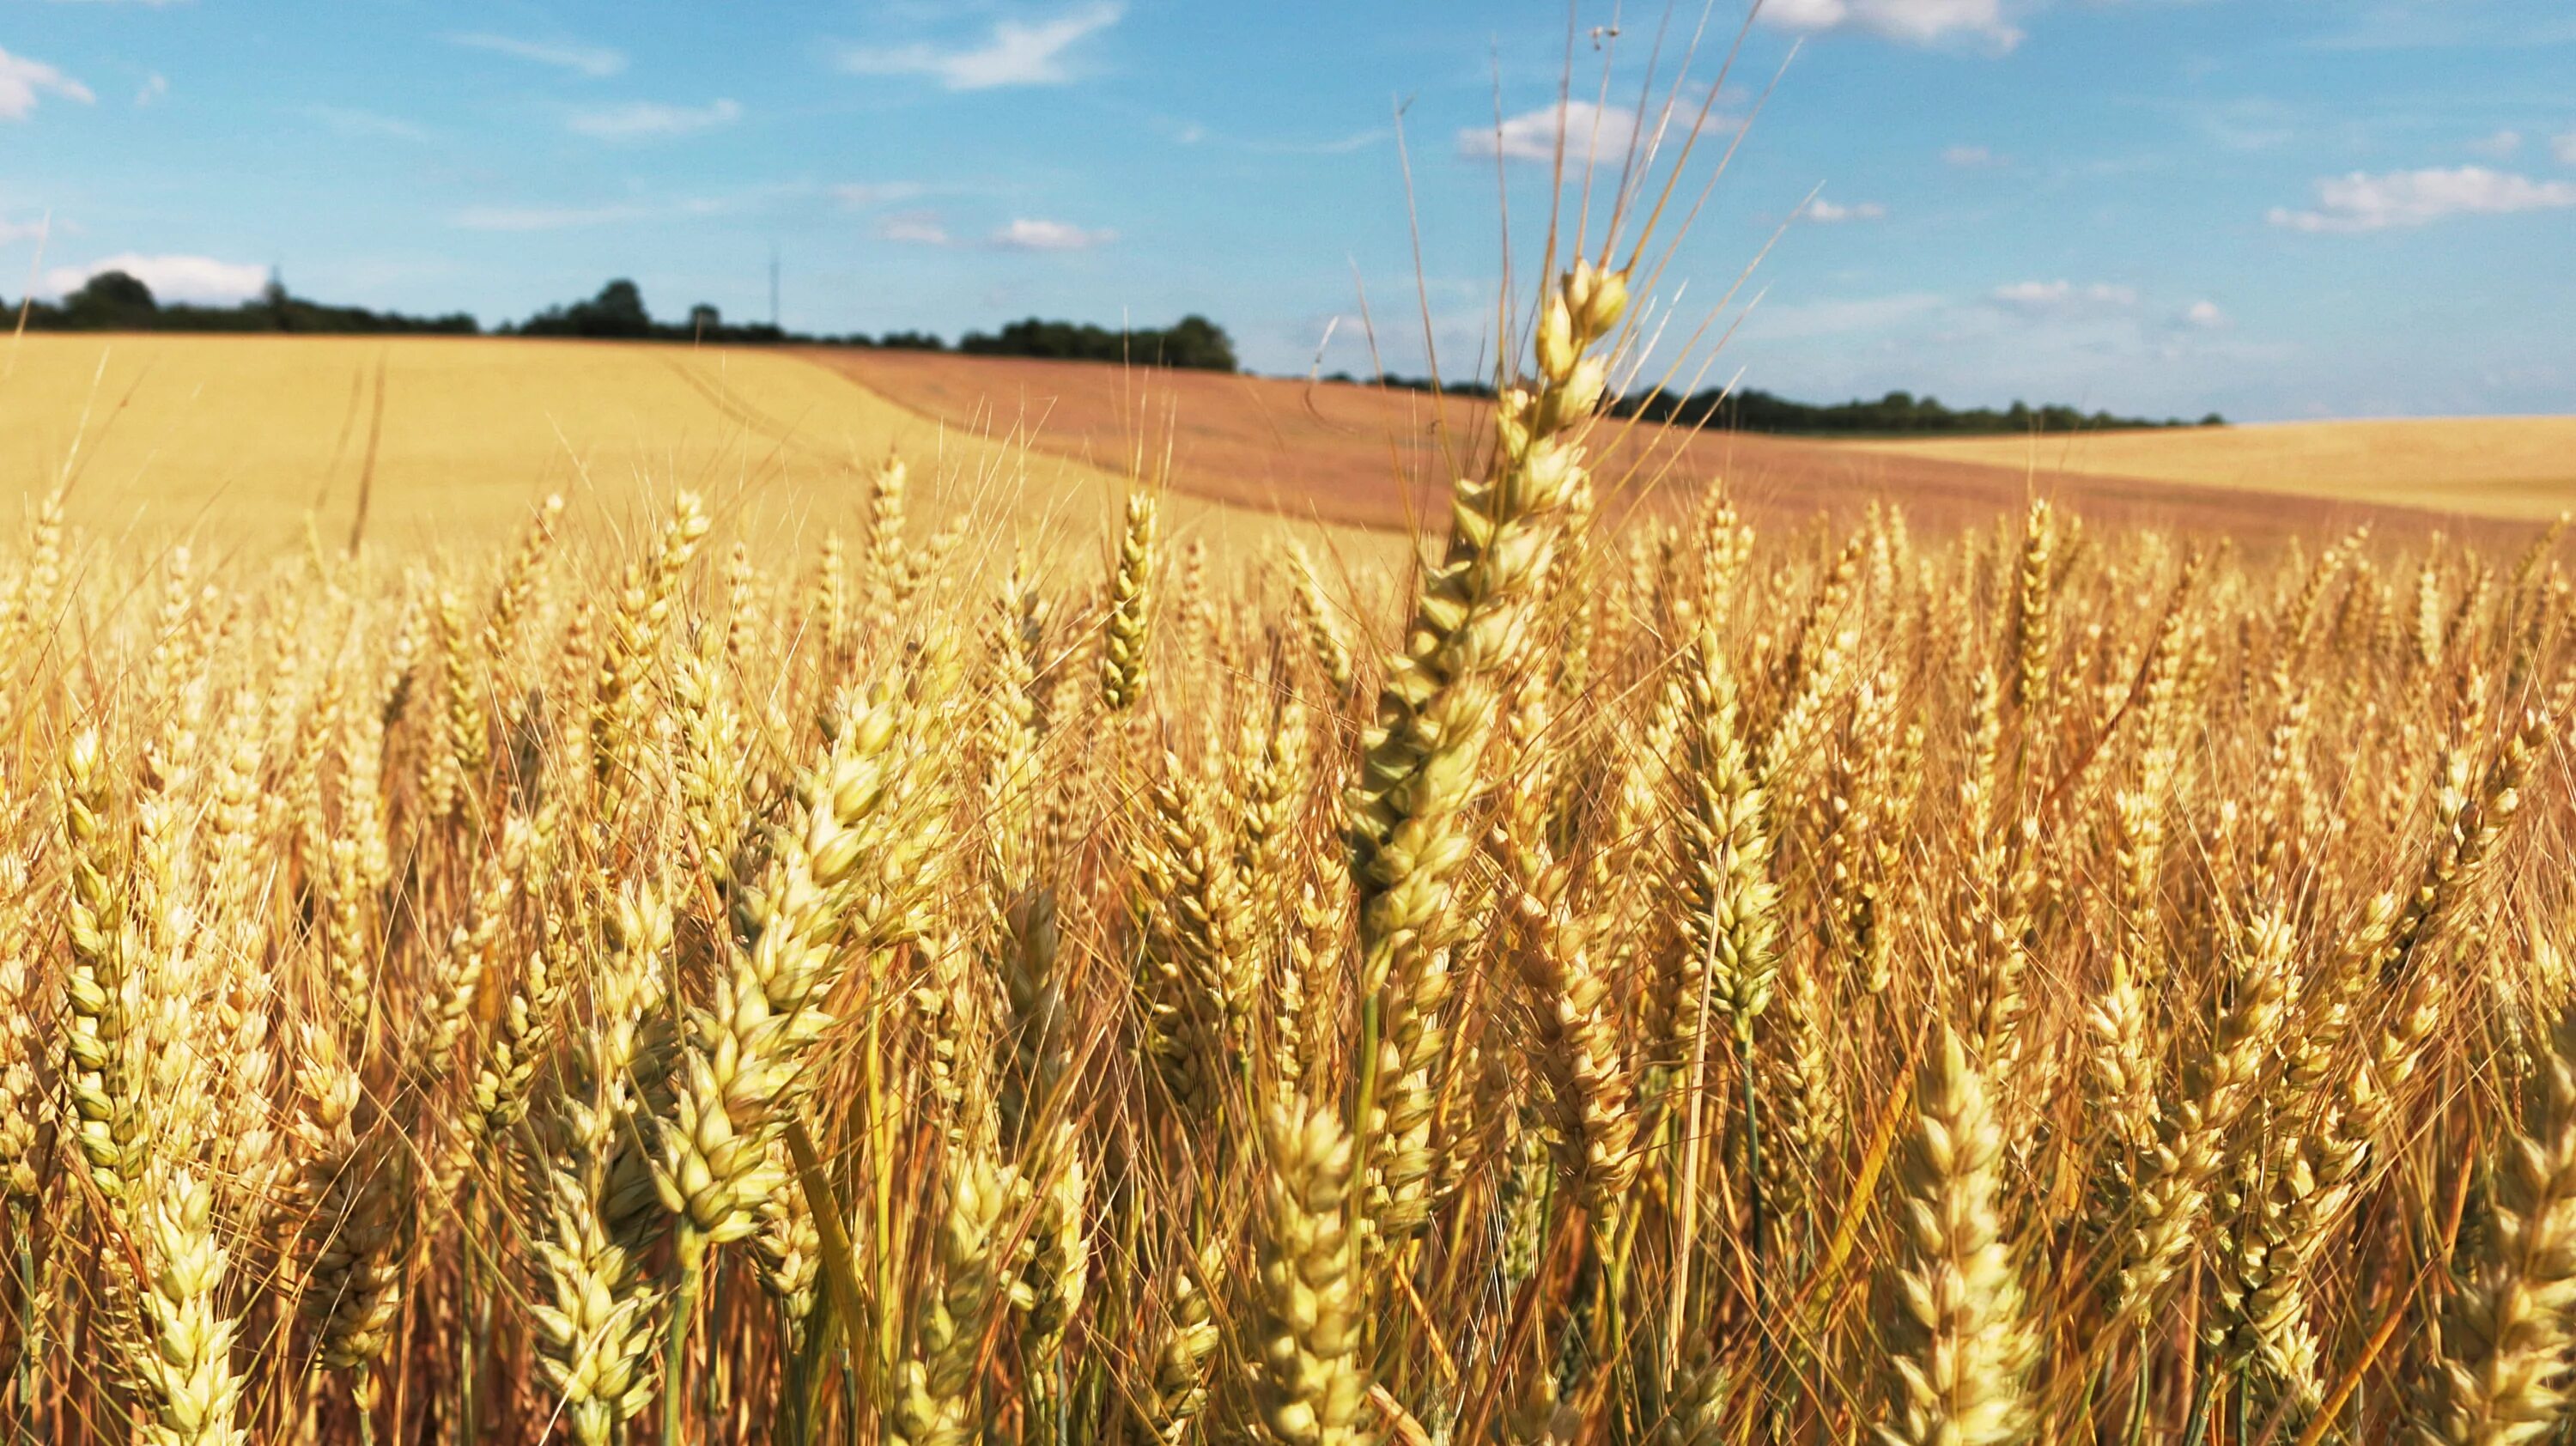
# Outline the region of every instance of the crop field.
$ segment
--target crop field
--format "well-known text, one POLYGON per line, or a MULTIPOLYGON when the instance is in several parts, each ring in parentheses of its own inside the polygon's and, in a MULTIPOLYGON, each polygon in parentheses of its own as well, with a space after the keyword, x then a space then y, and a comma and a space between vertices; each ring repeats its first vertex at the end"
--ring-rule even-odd
MULTIPOLYGON (((698 489, 730 525, 782 537, 857 525, 874 465, 898 453, 920 469, 912 505, 918 521, 971 524, 979 533, 1092 537, 1116 511, 1127 473, 1090 467, 912 412, 809 364, 774 352, 471 338, 76 336, 36 334, 0 341, 0 492, 30 505, 67 480, 66 515, 108 536, 197 536, 202 544, 271 546, 311 530, 334 547, 355 536, 408 554, 447 546, 488 547, 510 536, 540 497, 559 492, 584 524, 619 520, 643 480, 698 489)), ((1257 541, 1279 529, 1179 497, 1173 524, 1183 536, 1257 541)), ((1365 541, 1322 539, 1365 553, 1365 541)))
POLYGON ((875 1442, 1958 1446, 2560 1441, 2576 1267, 2576 617, 2560 531, 2066 476, 2036 499, 2022 469, 1802 444, 1625 436, 1596 416, 1607 360, 1629 345, 1625 276, 1581 263, 1551 281, 1504 402, 1431 420, 1424 401, 1208 378, 1173 384, 1170 487, 1129 483, 1140 403, 1120 373, 1025 370, 1037 448, 983 374, 871 355, 850 380, 799 358, 528 342, 24 341, 0 387, 0 459, 30 498, 0 588, 0 1431, 21 1442, 875 1442), (1630 506, 1665 447, 1692 483, 1630 506))
MULTIPOLYGON (((1483 465, 1492 421, 1484 403, 1343 384, 910 352, 729 349, 461 338, 90 336, 36 334, 0 342, 0 489, 29 505, 68 477, 67 515, 108 535, 269 544, 304 532, 414 552, 504 539, 538 497, 561 491, 579 518, 610 518, 643 478, 698 488, 725 522, 795 541, 855 525, 874 463, 899 454, 915 466, 915 520, 1089 544, 1140 469, 1164 487, 1175 536, 1258 552, 1286 524, 1309 544, 1376 564, 1390 554, 1382 534, 1436 530, 1452 475, 1483 465)), ((1874 499, 1903 499, 1916 528, 1946 535, 2040 493, 2089 516, 2268 544, 2372 521, 2412 528, 2452 511, 2493 518, 2551 518, 2576 498, 2576 478, 2542 482, 2576 453, 2575 421, 2371 423, 2040 440, 1856 444, 1611 424, 1595 439, 1613 515, 1685 516, 1714 481, 1748 518, 1776 526, 1856 516, 1874 499)))
MULTIPOLYGON (((1452 475, 1475 468, 1489 447, 1490 407, 1478 401, 1357 385, 1184 372, 1144 373, 1086 364, 1010 358, 816 348, 808 358, 850 376, 880 396, 961 427, 1023 437, 1035 448, 1106 467, 1124 466, 1142 436, 1169 450, 1175 487, 1247 508, 1364 526, 1404 528, 1439 512, 1452 475)), ((2440 489, 2400 485, 2387 470, 2362 474, 2374 484, 2339 492, 2319 467, 2272 488, 2195 486, 2222 478, 2094 465, 2096 440, 1889 446, 1616 424, 1596 435, 1594 469, 1613 484, 1621 506, 1671 516, 1687 513, 1710 482, 1720 480, 1745 517, 1792 526, 1824 513, 1855 517, 1872 499, 1903 498, 1917 526, 1943 532, 1981 523, 2037 492, 2094 516, 2268 543, 2382 517, 2406 525, 2430 521, 2433 511, 2483 512, 2440 489)), ((2457 484, 2526 465, 2523 451, 2489 452, 2487 431, 2466 427, 2427 434, 2445 481, 2457 484)), ((2344 457, 2371 452, 2368 440, 2337 449, 2344 457)), ((2211 438, 2220 452, 2237 434, 2234 428, 2211 438)))
POLYGON ((2434 509, 2490 517, 2547 521, 2576 508, 2576 417, 2504 417, 2457 419, 2338 421, 2021 439, 1976 439, 1860 444, 1878 452, 1918 459, 2041 469, 2051 474, 2110 475, 2192 485, 2434 509))

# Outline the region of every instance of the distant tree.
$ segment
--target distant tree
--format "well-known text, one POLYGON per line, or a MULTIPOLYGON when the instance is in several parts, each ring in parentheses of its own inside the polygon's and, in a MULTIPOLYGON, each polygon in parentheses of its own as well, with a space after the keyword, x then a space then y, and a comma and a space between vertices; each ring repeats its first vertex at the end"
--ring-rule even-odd
POLYGON ((1177 368, 1232 371, 1238 366, 1229 336, 1205 317, 1192 314, 1167 329, 1150 328, 1116 332, 1096 325, 1029 318, 1007 324, 996 333, 970 332, 960 339, 957 349, 963 353, 1169 366, 1177 368))
POLYGON ((693 339, 705 339, 714 337, 724 329, 719 308, 713 304, 701 302, 692 307, 689 314, 688 329, 693 339))
POLYGON ((651 320, 636 283, 619 278, 608 283, 590 305, 592 314, 600 325, 615 329, 617 333, 641 335, 649 331, 651 320))
POLYGON ((637 339, 653 336, 653 324, 636 283, 622 278, 607 283, 593 299, 545 309, 521 326, 521 334, 594 338, 637 339))
POLYGON ((608 282, 591 302, 577 304, 571 311, 576 323, 576 334, 585 336, 634 338, 650 335, 652 323, 638 287, 632 280, 619 279, 608 282))
POLYGON ((1234 372, 1237 368, 1237 359, 1228 334, 1203 316, 1193 313, 1186 316, 1161 334, 1160 360, 1165 365, 1177 368, 1234 372))
POLYGON ((281 332, 292 332, 308 329, 299 324, 298 304, 284 285, 280 275, 273 270, 258 299, 244 304, 245 312, 265 313, 269 327, 281 332))
POLYGON ((64 301, 67 307, 81 309, 151 311, 158 309, 156 299, 146 283, 125 271, 111 269, 96 273, 64 301))

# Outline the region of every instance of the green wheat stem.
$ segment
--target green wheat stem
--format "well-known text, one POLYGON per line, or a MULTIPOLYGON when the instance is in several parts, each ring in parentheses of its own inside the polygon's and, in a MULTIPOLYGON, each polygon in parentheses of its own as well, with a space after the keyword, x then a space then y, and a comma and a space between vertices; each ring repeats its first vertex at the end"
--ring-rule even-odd
POLYGON ((688 1239, 684 1226, 680 1247, 679 1282, 672 1300, 663 1349, 662 1401, 663 1405, 662 1437, 664 1446, 685 1446, 685 1380, 687 1351, 704 1275, 704 1243, 688 1239))
POLYGON ((37 1273, 31 1212, 24 1204, 12 1205, 11 1226, 17 1245, 21 1323, 14 1436, 18 1441, 33 1442, 41 1439, 41 1407, 37 1377, 42 1348, 42 1322, 37 1303, 37 1273))

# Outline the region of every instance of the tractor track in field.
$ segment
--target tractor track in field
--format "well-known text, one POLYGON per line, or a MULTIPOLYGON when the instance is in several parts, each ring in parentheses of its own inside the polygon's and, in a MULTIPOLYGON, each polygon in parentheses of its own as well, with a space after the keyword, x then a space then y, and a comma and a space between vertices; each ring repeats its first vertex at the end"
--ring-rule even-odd
POLYGON ((803 439, 794 424, 784 422, 746 400, 729 383, 700 374, 684 360, 670 357, 665 363, 673 375, 712 406, 720 416, 778 448, 801 459, 825 465, 837 465, 849 462, 850 458, 836 456, 803 439))

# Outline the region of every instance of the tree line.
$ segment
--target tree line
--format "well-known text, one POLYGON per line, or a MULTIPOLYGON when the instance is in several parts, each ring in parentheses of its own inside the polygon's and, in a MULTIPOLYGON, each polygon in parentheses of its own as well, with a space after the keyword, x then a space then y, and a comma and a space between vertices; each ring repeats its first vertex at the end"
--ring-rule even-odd
POLYGON ((93 275, 78 289, 52 303, 28 297, 13 313, 22 316, 27 329, 45 331, 146 331, 236 333, 389 334, 475 334, 481 329, 476 317, 462 312, 438 316, 413 316, 317 302, 292 295, 274 276, 259 295, 232 306, 159 302, 145 282, 121 270, 105 270, 93 275))
MULTIPOLYGON (((1812 435, 1991 435, 2225 425, 2215 411, 2196 421, 2123 416, 2062 405, 1950 408, 1933 397, 1893 390, 1882 397, 1815 405, 1760 390, 1713 388, 1684 395, 1653 389, 1612 400, 1612 415, 1725 430, 1812 435)), ((274 276, 258 297, 230 306, 159 302, 144 280, 108 269, 54 303, 29 298, 21 308, 31 330, 347 334, 484 334, 478 319, 467 313, 417 316, 321 303, 292 295, 274 276)), ((820 335, 790 331, 769 323, 729 322, 714 304, 698 303, 676 322, 654 318, 634 281, 617 278, 589 298, 545 308, 521 322, 502 322, 491 335, 758 345, 795 344, 929 351, 951 350, 939 335, 918 330, 820 335)), ((989 332, 967 331, 953 347, 959 354, 1125 363, 1228 372, 1239 370, 1232 340, 1221 326, 1193 313, 1167 327, 1126 329, 1030 317, 989 332)), ((1489 382, 1437 383, 1432 378, 1385 375, 1377 385, 1490 398, 1489 382)), ((1357 384, 1363 380, 1339 371, 1324 380, 1357 384)))
POLYGON ((965 354, 1015 356, 1103 362, 1130 362, 1176 368, 1234 372, 1239 368, 1230 337, 1222 328, 1194 313, 1169 327, 1113 331, 1096 325, 1031 318, 1003 326, 997 333, 966 332, 956 349, 965 354))
POLYGON ((2017 398, 2006 407, 1949 408, 1934 397, 1894 390, 1875 400, 1858 399, 1826 404, 1801 403, 1763 390, 1714 388, 1682 396, 1657 389, 1620 399, 1613 409, 1620 415, 1681 425, 1770 433, 1912 435, 2010 434, 2225 425, 2223 416, 2213 411, 2196 421, 2120 416, 2101 409, 2090 412, 2060 404, 2032 406, 2017 398))
MULTIPOLYGON (((1676 425, 1762 433, 1831 436, 1994 435, 2225 426, 2225 416, 2213 411, 2197 419, 2135 417, 2057 404, 2032 405, 2017 399, 2005 407, 1950 408, 1936 398, 1898 390, 1878 398, 1819 404, 1800 402, 1758 389, 1712 388, 1684 395, 1653 389, 1612 398, 1604 407, 1610 415, 1676 425)), ((1383 386, 1490 400, 1496 389, 1487 381, 1453 382, 1391 374, 1378 379, 1383 386)), ((1353 384, 1361 380, 1346 372, 1335 372, 1322 379, 1353 384)))

